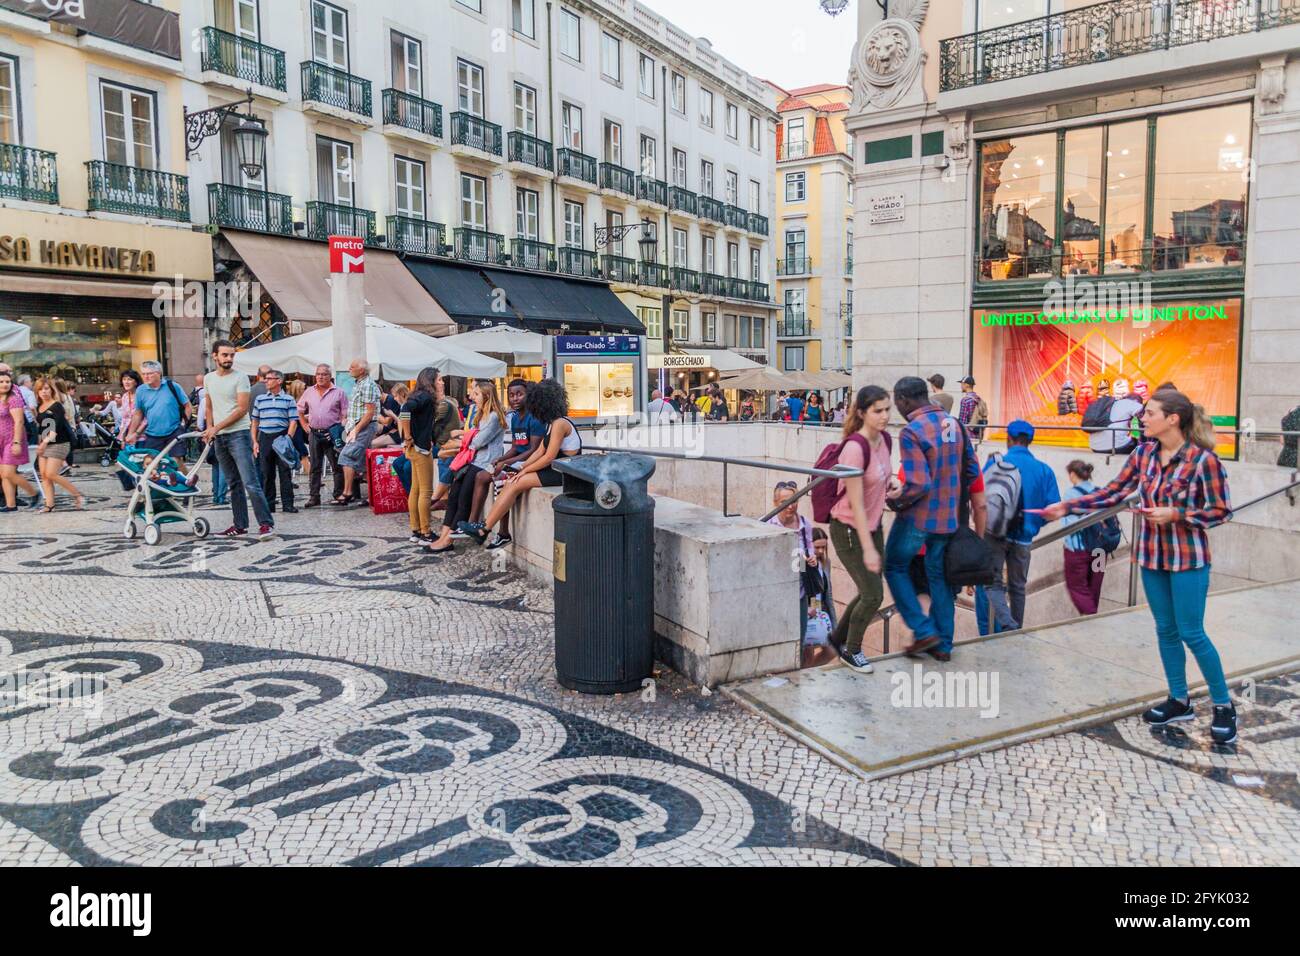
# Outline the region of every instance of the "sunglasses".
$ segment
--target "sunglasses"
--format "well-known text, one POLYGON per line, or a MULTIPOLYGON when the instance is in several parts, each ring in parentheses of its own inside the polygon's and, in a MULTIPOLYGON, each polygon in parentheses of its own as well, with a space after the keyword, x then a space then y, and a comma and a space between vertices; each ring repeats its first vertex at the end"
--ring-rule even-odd
POLYGON ((776 490, 797 490, 797 483, 793 481, 782 481, 775 485, 776 490))

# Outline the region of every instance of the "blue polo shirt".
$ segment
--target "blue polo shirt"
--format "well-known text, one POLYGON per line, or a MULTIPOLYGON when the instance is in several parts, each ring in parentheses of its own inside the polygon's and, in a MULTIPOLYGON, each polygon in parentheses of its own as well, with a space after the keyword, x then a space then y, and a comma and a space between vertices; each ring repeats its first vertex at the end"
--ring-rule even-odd
POLYGON ((254 399, 251 410, 252 420, 257 422, 260 431, 270 434, 287 432, 291 421, 297 420, 297 401, 282 389, 278 394, 273 395, 267 390, 254 399))
POLYGON ((798 421, 802 412, 804 404, 804 400, 792 396, 787 399, 787 405, 790 415, 791 421, 798 421))
POLYGON ((161 378, 159 387, 155 389, 143 384, 138 386, 135 393, 135 406, 146 418, 145 434, 150 437, 158 438, 172 436, 181 426, 181 411, 188 399, 177 385, 166 378, 161 378))
MULTIPOLYGON (((1002 458, 1021 472, 1023 509, 1042 509, 1061 500, 1057 480, 1051 467, 1035 458, 1026 446, 1011 446, 1002 458)), ((1022 532, 1013 539, 1016 543, 1028 545, 1044 524, 1043 516, 1025 513, 1023 517, 1022 532)), ((984 469, 986 474, 993 463, 991 456, 984 469)))

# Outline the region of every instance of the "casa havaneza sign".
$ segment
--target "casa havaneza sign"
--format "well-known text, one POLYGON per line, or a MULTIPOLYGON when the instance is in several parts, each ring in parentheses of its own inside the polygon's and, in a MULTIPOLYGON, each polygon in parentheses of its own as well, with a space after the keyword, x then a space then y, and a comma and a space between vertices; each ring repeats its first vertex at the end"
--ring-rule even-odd
POLYGON ((43 21, 59 23, 75 28, 79 31, 173 59, 179 60, 181 56, 179 15, 175 13, 139 0, 0 0, 0 8, 20 13, 43 21))
POLYGON ((24 266, 33 265, 44 268, 135 275, 155 274, 156 270, 156 257, 153 251, 127 247, 111 246, 89 243, 77 243, 43 239, 34 244, 29 238, 0 235, 0 266, 24 266))

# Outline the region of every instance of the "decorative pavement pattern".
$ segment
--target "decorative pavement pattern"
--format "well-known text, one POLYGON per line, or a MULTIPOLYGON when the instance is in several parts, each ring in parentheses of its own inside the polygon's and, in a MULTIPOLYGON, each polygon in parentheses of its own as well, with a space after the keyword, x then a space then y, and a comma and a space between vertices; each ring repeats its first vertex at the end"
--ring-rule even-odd
POLYGON ((488 553, 464 547, 452 558, 427 557, 405 542, 405 517, 332 509, 280 516, 281 538, 205 541, 169 532, 155 548, 121 538, 124 497, 109 476, 78 477, 91 499, 90 511, 0 515, 0 519, 0 865, 294 865, 835 864, 863 865, 1082 864, 1295 865, 1300 859, 1300 679, 1291 675, 1255 685, 1242 703, 1241 743, 1222 749, 1208 744, 1208 706, 1196 724, 1165 732, 1128 719, 867 784, 728 701, 663 670, 644 693, 593 699, 564 690, 554 681, 549 592, 488 553))

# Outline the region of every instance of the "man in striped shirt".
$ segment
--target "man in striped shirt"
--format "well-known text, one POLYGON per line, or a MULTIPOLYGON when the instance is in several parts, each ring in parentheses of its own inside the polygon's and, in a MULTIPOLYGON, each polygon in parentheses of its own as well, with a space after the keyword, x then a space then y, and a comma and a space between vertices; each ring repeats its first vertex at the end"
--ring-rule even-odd
POLYGON ((299 425, 297 403, 283 388, 283 373, 273 369, 266 372, 263 380, 267 389, 254 400, 251 411, 251 434, 253 453, 258 465, 268 505, 273 513, 276 508, 276 481, 278 475, 283 513, 298 513, 294 501, 291 471, 275 451, 274 443, 277 438, 287 435, 291 440, 299 425))

